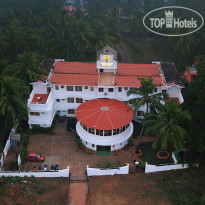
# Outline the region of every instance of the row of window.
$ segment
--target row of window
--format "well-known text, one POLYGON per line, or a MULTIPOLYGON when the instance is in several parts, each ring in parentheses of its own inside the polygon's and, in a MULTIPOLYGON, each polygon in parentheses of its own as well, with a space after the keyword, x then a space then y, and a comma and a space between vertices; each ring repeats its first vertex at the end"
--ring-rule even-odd
MULTIPOLYGON (((75 114, 76 110, 74 109, 68 109, 67 112, 69 114, 75 114)), ((59 110, 57 110, 58 115, 61 111, 59 110)), ((65 112, 67 111, 62 111, 65 112)))
MULTIPOLYGON (((81 98, 67 98, 67 103, 75 103, 73 102, 78 103, 83 103, 83 99, 81 98)), ((65 99, 61 99, 60 101, 60 99, 56 99, 56 102, 60 102, 61 100, 64 101, 65 101, 65 99)))
MULTIPOLYGON (((83 86, 69 86, 59 85, 55 85, 55 89, 58 90, 59 90, 59 87, 63 89, 66 87, 66 90, 69 91, 75 91, 73 90, 77 91, 82 92, 82 88, 83 86)), ((90 91, 94 91, 94 87, 91 87, 85 86, 84 85, 84 89, 89 89, 90 87, 90 91)), ((114 92, 114 88, 108 88, 108 92, 114 92)), ((100 92, 104 92, 104 88, 98 88, 99 93, 100 92)), ((118 87, 118 92, 122 92, 122 87, 118 87)), ((133 90, 137 89, 134 87, 130 87, 129 90, 133 91, 133 90)), ((125 92, 126 91, 128 90, 128 87, 124 87, 125 92)), ((154 92, 157 92, 157 88, 154 88, 154 92)))
MULTIPOLYGON (((59 90, 59 88, 60 88, 64 89, 66 86, 66 90, 69 91, 75 91, 73 90, 77 91, 82 92, 82 86, 69 86, 59 85, 55 85, 55 90, 59 90)), ((94 91, 94 87, 90 87, 90 91, 94 91)), ((88 89, 88 86, 84 86, 84 89, 88 89)))
POLYGON ((89 128, 84 125, 81 123, 80 124, 84 130, 92 134, 94 134, 100 136, 110 136, 119 134, 125 131, 129 126, 129 124, 121 128, 112 130, 101 130, 89 128))

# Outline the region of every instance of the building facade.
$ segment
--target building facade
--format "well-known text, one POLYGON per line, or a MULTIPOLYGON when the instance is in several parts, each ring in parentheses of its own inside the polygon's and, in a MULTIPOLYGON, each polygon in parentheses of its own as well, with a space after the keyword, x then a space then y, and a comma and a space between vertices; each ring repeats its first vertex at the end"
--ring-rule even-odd
MULTIPOLYGON (((170 98, 177 98, 180 105, 183 101, 183 98, 181 92, 182 85, 174 63, 158 62, 150 64, 131 64, 119 63, 117 60, 117 52, 108 46, 106 47, 97 52, 97 59, 96 63, 67 62, 56 60, 46 80, 32 83, 33 89, 28 100, 27 106, 29 107, 28 123, 31 128, 35 126, 46 127, 50 127, 56 113, 61 116, 72 117, 76 117, 76 109, 83 103, 95 99, 114 99, 125 102, 137 96, 127 96, 127 91, 141 86, 139 78, 146 78, 150 76, 154 79, 153 82, 156 86, 154 92, 157 93, 167 92, 170 98)), ((142 107, 134 113, 134 118, 142 119, 146 108, 142 107)))

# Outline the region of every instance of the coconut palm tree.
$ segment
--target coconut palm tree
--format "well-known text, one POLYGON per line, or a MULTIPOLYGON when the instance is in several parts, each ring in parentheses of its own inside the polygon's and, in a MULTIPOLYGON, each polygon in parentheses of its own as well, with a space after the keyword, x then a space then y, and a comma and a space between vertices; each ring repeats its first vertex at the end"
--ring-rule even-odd
POLYGON ((26 86, 24 86, 23 82, 18 79, 14 77, 8 76, 3 76, 0 82, 0 114, 1 118, 4 118, 4 127, 3 134, 1 137, 1 147, 2 149, 2 144, 4 140, 5 134, 6 129, 9 122, 12 126, 16 123, 16 119, 20 120, 26 117, 27 115, 27 109, 26 100, 24 99, 25 95, 29 95, 29 88, 26 86))
POLYGON ((80 52, 80 57, 82 61, 83 55, 83 53, 86 48, 90 47, 91 43, 90 44, 90 40, 92 37, 93 36, 91 31, 92 31, 89 24, 85 21, 80 20, 76 21, 75 21, 72 28, 73 34, 71 37, 71 38, 73 41, 73 43, 77 51, 80 52))
POLYGON ((45 73, 45 70, 41 68, 40 63, 40 58, 38 54, 34 52, 26 52, 26 51, 17 56, 18 62, 13 64, 10 68, 11 71, 13 71, 14 75, 19 79, 23 80, 25 83, 27 85, 32 82, 38 80, 40 75, 45 73))
POLYGON ((182 149, 183 145, 183 141, 186 135, 188 135, 187 131, 183 128, 183 124, 184 125, 190 121, 191 119, 190 113, 187 111, 182 111, 181 107, 178 106, 176 100, 171 100, 173 101, 168 102, 163 105, 158 103, 155 103, 155 108, 157 109, 157 113, 151 112, 145 116, 144 125, 146 129, 146 131, 145 129, 146 134, 151 134, 156 136, 156 140, 153 144, 153 148, 157 148, 157 147, 161 146, 161 152, 163 150, 162 149, 166 149, 170 144, 176 151, 180 146, 182 149))
MULTIPOLYGON (((132 104, 131 106, 136 112, 140 107, 145 106, 146 106, 146 110, 145 114, 147 114, 154 102, 156 102, 160 103, 160 101, 165 99, 166 97, 167 99, 167 94, 165 93, 154 93, 155 86, 153 83, 153 78, 149 77, 147 78, 137 78, 139 79, 141 83, 141 87, 134 89, 136 90, 131 90, 127 92, 127 93, 128 96, 133 95, 137 95, 137 97, 129 100, 128 103, 132 104)), ((141 137, 144 129, 144 126, 143 126, 139 137, 141 137)))

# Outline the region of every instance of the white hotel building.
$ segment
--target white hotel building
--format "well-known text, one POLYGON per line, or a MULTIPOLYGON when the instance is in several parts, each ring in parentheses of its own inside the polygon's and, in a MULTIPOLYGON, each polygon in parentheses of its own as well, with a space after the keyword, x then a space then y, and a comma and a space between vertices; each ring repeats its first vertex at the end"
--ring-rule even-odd
MULTIPOLYGON (((125 145, 132 134, 133 129, 132 120, 133 116, 124 116, 129 121, 122 123, 119 121, 120 115, 115 115, 116 119, 111 117, 109 113, 112 109, 103 99, 109 99, 113 107, 114 100, 119 101, 127 101, 135 96, 127 96, 127 91, 141 86, 140 82, 138 78, 146 78, 150 76, 154 79, 153 82, 156 85, 155 92, 159 93, 164 92, 169 93, 169 99, 176 98, 179 104, 183 103, 183 98, 181 92, 182 85, 175 66, 171 63, 134 64, 117 63, 117 52, 108 46, 106 47, 97 52, 97 63, 67 62, 55 62, 46 80, 32 83, 33 89, 28 100, 29 115, 28 116, 28 123, 31 128, 35 126, 50 127, 52 123, 55 114, 57 113, 61 116, 72 117, 77 117, 78 121, 76 129, 84 145, 91 149, 96 150, 98 145, 103 146, 109 146, 109 150, 119 149, 125 145), (99 118, 92 118, 92 110, 84 115, 79 115, 77 108, 82 104, 85 104, 84 109, 90 110, 86 106, 86 101, 90 101, 98 98, 97 104, 101 103, 100 98, 105 104, 98 108, 96 104, 96 109, 99 108, 99 118), (100 126, 108 120, 109 122, 103 132, 100 126), (89 124, 93 119, 96 122, 89 124), (99 129, 97 129, 97 121, 99 125, 99 129), (87 115, 91 116, 85 120, 87 115), (104 115, 108 118, 100 117, 104 115), (119 123, 114 125, 115 121, 119 123), (108 141, 107 136, 110 136, 108 141)), ((134 113, 134 117, 141 119, 146 107, 142 107, 134 113)), ((116 109, 115 112, 120 113, 116 109)))

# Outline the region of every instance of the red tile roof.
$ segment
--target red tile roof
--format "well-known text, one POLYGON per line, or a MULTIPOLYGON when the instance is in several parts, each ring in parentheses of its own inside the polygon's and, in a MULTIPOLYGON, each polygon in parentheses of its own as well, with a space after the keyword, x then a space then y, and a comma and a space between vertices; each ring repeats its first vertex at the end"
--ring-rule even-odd
POLYGON ((54 69, 54 73, 62 73, 66 74, 66 73, 70 74, 72 73, 89 74, 97 74, 96 64, 94 63, 89 63, 73 62, 57 62, 54 69))
POLYGON ((157 64, 131 64, 119 63, 118 66, 118 74, 121 75, 135 75, 139 77, 155 76, 159 76, 159 69, 157 64))
MULTIPOLYGON (((93 86, 98 85, 98 79, 99 77, 97 73, 96 64, 94 63, 69 62, 57 62, 54 69, 54 73, 52 76, 51 82, 54 84, 73 85, 88 85, 93 86)), ((134 87, 138 87, 141 86, 140 81, 137 79, 140 77, 146 77, 150 76, 154 78, 154 84, 158 85, 159 87, 162 83, 162 79, 159 73, 158 65, 156 64, 131 64, 119 63, 118 66, 118 74, 114 76, 114 81, 116 86, 134 87)))
POLYGON ((177 104, 177 105, 181 105, 180 104, 179 98, 169 97, 169 98, 164 101, 166 102, 170 102, 168 101, 176 100, 177 104))
MULTIPOLYGON (((117 76, 116 74, 114 81, 114 82, 116 86, 129 87, 140 87, 141 85, 141 83, 139 79, 138 80, 138 76, 117 76)), ((157 77, 154 77, 153 83, 157 85, 155 86, 161 86, 162 84, 162 80, 161 76, 157 77)))
POLYGON ((50 94, 35 94, 32 100, 32 104, 37 104, 35 103, 41 104, 45 104, 49 95, 50 94))
POLYGON ((58 74, 54 73, 52 76, 51 82, 52 84, 63 85, 78 85, 97 86, 98 84, 98 80, 99 76, 97 75, 79 74, 58 74))
POLYGON ((128 110, 131 107, 123 102, 113 99, 96 99, 94 100, 88 101, 82 104, 77 108, 76 112, 76 116, 78 120, 79 121, 84 125, 90 128, 101 130, 111 130, 121 128, 128 124, 132 121, 134 115, 132 109, 128 110))

